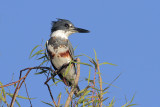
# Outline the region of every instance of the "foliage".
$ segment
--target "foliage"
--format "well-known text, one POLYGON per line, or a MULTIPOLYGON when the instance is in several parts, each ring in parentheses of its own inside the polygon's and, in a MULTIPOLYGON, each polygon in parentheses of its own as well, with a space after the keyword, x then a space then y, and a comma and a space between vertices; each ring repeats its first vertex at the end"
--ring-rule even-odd
MULTIPOLYGON (((110 87, 115 85, 112 84, 117 80, 120 75, 120 74, 106 87, 102 89, 102 85, 107 83, 103 82, 102 82, 100 69, 101 65, 110 64, 108 65, 115 66, 117 65, 107 62, 105 62, 99 63, 95 49, 94 52, 95 56, 96 57, 92 58, 84 54, 80 55, 78 55, 78 57, 83 56, 87 57, 89 59, 90 63, 88 63, 72 61, 69 63, 81 64, 89 67, 89 73, 88 78, 85 79, 85 80, 88 84, 87 86, 82 89, 81 90, 78 94, 82 95, 81 96, 77 98, 78 97, 73 97, 72 100, 72 102, 70 106, 72 105, 74 107, 93 107, 91 106, 99 107, 103 107, 101 106, 108 107, 113 107, 116 102, 115 99, 116 97, 111 98, 107 97, 102 97, 106 94, 108 94, 109 90, 110 87), (93 75, 95 76, 90 76, 93 75), (94 78, 91 78, 92 77, 94 78), (111 99, 113 100, 110 100, 111 99)), ((34 47, 31 52, 29 58, 33 58, 34 57, 40 62, 39 67, 42 66, 49 66, 50 63, 49 62, 50 59, 47 54, 45 47, 45 45, 38 45, 34 47)), ((6 92, 6 89, 3 87, 1 88, 0 89, 0 105, 2 101, 2 106, 6 104, 8 107, 9 105, 9 104, 6 100, 7 95, 8 96, 11 97, 14 95, 9 92, 6 92)), ((54 73, 47 69, 37 69, 38 72, 35 73, 36 75, 43 74, 48 77, 49 73, 52 77, 54 74, 54 73)), ((134 95, 131 100, 126 102, 122 107, 128 107, 136 105, 137 104, 133 104, 133 100, 135 96, 136 95, 134 95)), ((57 78, 53 77, 52 79, 54 83, 51 86, 55 85, 58 86, 57 83, 62 82, 62 81, 57 78)), ((65 105, 60 103, 62 93, 59 93, 57 105, 60 107, 65 105)), ((49 106, 53 106, 52 107, 56 106, 54 102, 50 102, 42 101, 41 102, 49 106)), ((16 96, 19 98, 25 99, 29 99, 26 97, 20 96, 16 96)), ((20 107, 20 105, 16 98, 16 102, 19 107, 20 107)), ((0 86, 3 86, 3 85, 0 81, 0 86)), ((68 90, 65 91, 68 92, 68 90)), ((75 57, 77 57, 76 55, 75 57)))

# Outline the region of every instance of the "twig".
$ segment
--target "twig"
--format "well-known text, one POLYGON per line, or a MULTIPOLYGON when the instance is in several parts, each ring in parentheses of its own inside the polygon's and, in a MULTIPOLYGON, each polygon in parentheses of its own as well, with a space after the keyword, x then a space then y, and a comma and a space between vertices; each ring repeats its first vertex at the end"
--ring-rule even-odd
POLYGON ((47 84, 50 79, 51 81, 52 77, 51 77, 49 78, 48 78, 44 84, 47 85, 50 95, 55 106, 56 107, 57 107, 57 105, 52 95, 51 89, 50 88, 48 84, 47 84))
POLYGON ((90 87, 88 84, 87 88, 86 86, 83 92, 83 96, 82 94, 81 96, 78 100, 76 104, 78 107, 78 102, 79 102, 81 98, 82 100, 82 96, 83 98, 85 93, 90 87))
POLYGON ((19 82, 23 79, 25 78, 25 76, 21 78, 22 73, 23 71, 31 69, 31 70, 34 69, 43 69, 52 70, 50 71, 54 72, 54 70, 48 67, 28 67, 30 68, 26 68, 20 71, 20 75, 19 80, 5 85, 1 86, 0 87, 1 88, 5 87, 10 86, 19 82))
POLYGON ((57 103, 58 107, 59 107, 61 98, 61 93, 58 100, 58 105, 57 103))
POLYGON ((32 107, 32 104, 30 99, 29 96, 27 88, 25 81, 24 82, 27 95, 28 98, 30 103, 30 107, 32 107))
POLYGON ((95 89, 95 83, 96 75, 96 71, 97 69, 95 67, 94 79, 92 87, 93 88, 92 95, 92 105, 95 106, 94 101, 94 97, 95 91, 94 87, 95 89))
POLYGON ((80 74, 80 63, 79 65, 80 60, 81 59, 77 58, 77 73, 76 78, 70 93, 65 104, 65 107, 68 107, 72 98, 72 97, 74 93, 75 87, 77 86, 80 74))
POLYGON ((21 85, 20 82, 21 81, 19 81, 14 93, 12 99, 10 107, 13 107, 13 105, 17 96, 18 92, 24 81, 27 76, 31 70, 32 69, 29 69, 25 76, 23 77, 25 77, 21 83, 21 85), (18 85, 20 84, 20 86, 18 85))
POLYGON ((26 77, 23 77, 21 78, 17 81, 11 83, 1 86, 0 87, 1 88, 5 87, 10 86, 19 82, 26 77))
MULTIPOLYGON (((26 68, 20 71, 20 76, 19 77, 18 83, 12 98, 11 104, 10 107, 13 107, 15 100, 16 99, 18 92, 24 82, 27 76, 32 69, 47 69, 47 70, 53 70, 51 68, 48 67, 30 67, 30 68, 26 68), (21 78, 21 76, 23 71, 28 70, 28 71, 25 76, 21 78), (23 81, 20 83, 21 80, 23 79, 23 81), (19 84, 20 84, 20 85, 19 84)), ((11 85, 12 84, 12 85, 14 84, 17 83, 17 82, 12 83, 8 85, 11 85)))
POLYGON ((99 63, 97 59, 97 67, 99 75, 100 88, 100 107, 102 107, 102 104, 103 100, 102 102, 103 98, 103 94, 102 96, 103 92, 102 85, 102 80, 99 67, 99 63))

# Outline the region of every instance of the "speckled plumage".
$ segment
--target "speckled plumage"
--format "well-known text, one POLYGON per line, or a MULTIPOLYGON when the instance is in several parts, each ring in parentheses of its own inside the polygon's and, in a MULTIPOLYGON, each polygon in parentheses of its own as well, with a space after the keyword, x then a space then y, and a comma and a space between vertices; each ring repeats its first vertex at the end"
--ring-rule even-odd
MULTIPOLYGON (((74 58, 74 51, 72 46, 69 40, 68 41, 68 36, 70 36, 72 34, 77 32, 82 33, 87 33, 90 31, 83 29, 74 27, 74 26, 70 21, 63 19, 58 19, 58 21, 52 23, 51 33, 51 37, 47 42, 46 46, 48 54, 50 58, 50 60, 53 66, 56 70, 61 68, 63 65, 70 63, 74 58)), ((73 85, 76 78, 76 71, 75 64, 72 63, 71 66, 69 66, 67 67, 62 69, 58 75, 63 80, 64 84, 68 86, 72 86, 73 85), (67 68, 70 67, 69 70, 68 72, 67 69, 67 68)), ((78 84, 77 86, 74 93, 77 97, 78 96, 77 94, 80 90, 78 84)))

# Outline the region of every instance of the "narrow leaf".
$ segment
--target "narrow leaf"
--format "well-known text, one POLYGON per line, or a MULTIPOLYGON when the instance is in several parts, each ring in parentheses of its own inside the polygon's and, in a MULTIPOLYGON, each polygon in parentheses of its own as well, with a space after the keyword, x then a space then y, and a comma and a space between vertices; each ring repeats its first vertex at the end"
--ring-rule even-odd
POLYGON ((118 65, 106 62, 102 62, 104 63, 100 63, 99 65, 107 64, 116 66, 118 65))
MULTIPOLYGON (((25 97, 18 95, 17 94, 17 98, 26 99, 34 99, 36 98, 31 98, 25 97)), ((13 97, 13 94, 9 93, 5 93, 11 97, 13 97)))
POLYGON ((91 69, 89 66, 89 72, 88 81, 88 85, 90 81, 90 77, 91 69))
POLYGON ((108 107, 113 107, 114 105, 114 101, 115 103, 114 98, 114 96, 108 107))
POLYGON ((41 72, 35 73, 35 75, 46 73, 48 70, 42 70, 41 72))
MULTIPOLYGON (((16 98, 15 101, 17 103, 18 107, 21 107, 18 101, 17 100, 16 98)), ((10 95, 12 94, 8 94, 12 99, 13 95, 14 94, 10 95)))
POLYGON ((45 60, 38 66, 40 66, 47 62, 48 61, 50 60, 45 60))
POLYGON ((41 45, 38 45, 34 47, 31 52, 29 56, 31 59, 31 56, 33 52, 36 48, 40 46, 41 45))
POLYGON ((0 94, 0 98, 5 104, 6 102, 6 101, 2 95, 2 90, 0 94))
POLYGON ((93 66, 87 63, 80 62, 76 62, 72 61, 74 63, 76 63, 89 66, 92 67, 93 67, 93 66))
POLYGON ((18 107, 22 107, 21 106, 17 100, 15 99, 16 104, 17 102, 18 107))
POLYGON ((125 107, 130 103, 128 102, 122 106, 120 107, 125 107))
POLYGON ((95 50, 94 48, 95 58, 96 62, 97 60, 97 55, 95 50))
MULTIPOLYGON (((4 87, 2 87, 2 92, 5 99, 6 97, 6 93, 4 89, 4 87)), ((3 86, 2 82, 0 82, 0 86, 3 86)))
POLYGON ((42 101, 41 102, 48 105, 50 105, 48 106, 54 107, 52 104, 42 101))
POLYGON ((129 107, 134 106, 139 104, 131 104, 126 107, 129 107))
POLYGON ((34 57, 34 56, 39 54, 43 51, 45 50, 40 50, 38 51, 34 54, 31 56, 31 58, 34 57))
POLYGON ((71 62, 73 61, 70 61, 69 65, 67 67, 66 71, 64 73, 64 77, 67 75, 71 67, 71 62))
POLYGON ((38 60, 45 58, 46 56, 45 55, 37 59, 38 60))
POLYGON ((82 55, 87 57, 91 60, 93 59, 85 54, 82 54, 82 55))
POLYGON ((135 96, 135 94, 134 94, 130 102, 130 105, 132 103, 135 96))

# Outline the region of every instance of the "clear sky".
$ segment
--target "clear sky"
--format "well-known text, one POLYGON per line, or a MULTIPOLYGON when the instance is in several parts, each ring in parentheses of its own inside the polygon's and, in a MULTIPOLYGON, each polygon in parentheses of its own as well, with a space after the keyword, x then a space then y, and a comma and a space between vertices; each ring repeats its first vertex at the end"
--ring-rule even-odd
MULTIPOLYGON (((70 37, 73 47, 78 46, 75 52, 76 55, 83 53, 89 56, 94 57, 93 47, 96 51, 100 62, 109 62, 119 65, 115 66, 106 65, 101 68, 102 76, 103 81, 110 83, 119 73, 123 73, 118 80, 113 84, 120 88, 111 87, 108 96, 115 97, 116 103, 115 107, 118 107, 125 103, 125 95, 129 100, 136 93, 134 103, 138 103, 140 107, 157 107, 159 103, 160 89, 159 77, 160 73, 160 21, 160 1, 156 0, 0 0, 0 72, 0 81, 5 84, 11 82, 13 72, 14 74, 14 80, 18 79, 20 70, 27 67, 37 66, 40 63, 34 59, 29 59, 29 55, 33 46, 40 44, 43 39, 45 41, 49 39, 51 25, 51 21, 56 20, 56 18, 62 18, 67 19, 73 22, 75 26, 88 29, 92 33, 84 34, 75 34, 70 37)), ((30 97, 38 98, 32 101, 33 106, 42 107, 47 106, 39 101, 41 100, 46 101, 51 101, 47 88, 44 84, 45 76, 41 75, 34 75, 34 70, 28 77, 26 81, 30 97)), ((52 87, 56 99, 58 91, 66 87, 62 84, 56 87, 52 87)), ((88 70, 83 71, 83 65, 80 80, 88 77, 88 70)), ((19 100, 21 105, 24 107, 30 103, 24 100, 19 100)), ((22 88, 19 93, 21 95, 26 96, 25 91, 21 91, 25 88, 22 88)), ((88 62, 87 57, 82 57, 81 62, 88 62)), ((83 87, 83 83, 82 85, 79 87, 83 87)))

